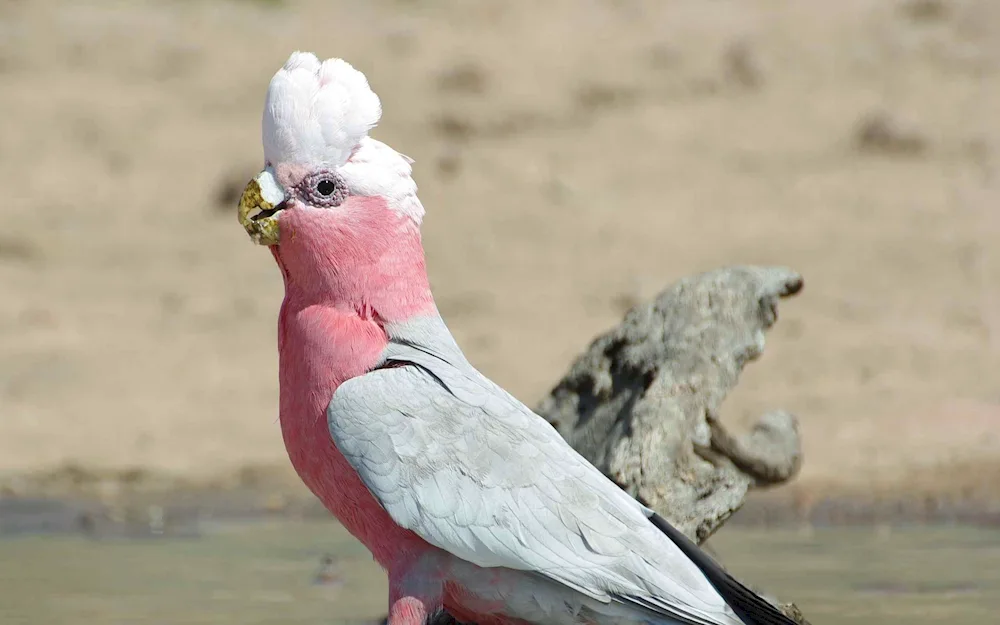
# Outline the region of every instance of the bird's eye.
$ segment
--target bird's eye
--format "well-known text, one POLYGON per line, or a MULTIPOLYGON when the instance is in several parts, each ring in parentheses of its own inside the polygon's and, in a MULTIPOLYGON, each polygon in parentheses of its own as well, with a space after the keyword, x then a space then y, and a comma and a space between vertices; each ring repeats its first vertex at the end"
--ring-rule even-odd
POLYGON ((297 190, 297 195, 313 206, 327 208, 338 206, 345 200, 347 192, 343 180, 334 172, 326 170, 320 170, 304 178, 299 184, 297 190))
POLYGON ((336 185, 332 180, 328 179, 321 179, 316 185, 316 191, 323 196, 328 197, 332 195, 336 190, 336 185))

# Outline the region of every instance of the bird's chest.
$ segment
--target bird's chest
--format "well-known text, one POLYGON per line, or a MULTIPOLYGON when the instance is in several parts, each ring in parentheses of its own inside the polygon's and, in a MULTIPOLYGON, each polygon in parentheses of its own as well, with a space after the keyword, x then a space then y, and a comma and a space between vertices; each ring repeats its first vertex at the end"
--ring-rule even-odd
MULTIPOLYGON (((329 480, 329 470, 342 468, 327 426, 326 409, 338 387, 345 381, 365 373, 376 365, 386 344, 384 332, 377 325, 338 310, 318 305, 297 307, 285 303, 279 317, 279 356, 280 420, 283 437, 293 465, 310 487, 319 486, 317 480, 329 480)), ((337 484, 322 484, 332 489, 337 484)))
POLYGON ((280 345, 279 349, 280 423, 285 446, 293 467, 307 486, 354 536, 366 544, 380 562, 387 566, 398 547, 392 546, 392 540, 400 540, 409 533, 396 526, 361 481, 357 474, 333 443, 327 424, 326 409, 335 391, 342 382, 369 371, 378 361, 386 343, 381 329, 332 311, 314 307, 291 313, 284 309, 279 319, 280 345))

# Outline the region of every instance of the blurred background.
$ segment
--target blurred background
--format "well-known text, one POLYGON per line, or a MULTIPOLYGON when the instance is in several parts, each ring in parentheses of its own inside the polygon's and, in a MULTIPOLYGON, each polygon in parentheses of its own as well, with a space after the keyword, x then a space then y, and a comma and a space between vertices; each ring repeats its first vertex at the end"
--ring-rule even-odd
MULTIPOLYGON (((162 497, 204 510, 223 501, 240 510, 312 514, 286 458, 278 428, 275 325, 282 289, 274 262, 237 225, 234 208, 245 181, 261 167, 260 114, 269 78, 295 48, 344 58, 366 73, 385 110, 374 136, 411 157, 427 216, 424 228, 430 275, 442 313, 475 365, 530 405, 542 397, 594 335, 617 323, 626 310, 683 276, 731 264, 785 264, 805 275, 806 290, 785 304, 762 359, 749 367, 721 417, 737 429, 772 407, 788 408, 801 419, 806 458, 800 478, 772 495, 803 514, 835 500, 856 511, 888 501, 920 516, 956 506, 984 522, 1000 518, 1000 184, 997 177, 1000 97, 1000 4, 992 0, 848 0, 834 3, 767 0, 338 1, 278 0, 68 1, 0 0, 0 534, 121 527, 137 514, 145 535, 167 532, 162 497)), ((384 611, 384 582, 364 551, 326 521, 294 532, 228 529, 212 542, 93 544, 50 535, 0 543, 0 622, 201 622, 290 622, 366 618, 384 611), (315 566, 344 570, 318 576, 342 581, 307 586, 315 566), (57 600, 49 583, 66 582, 57 600)), ((932 588, 913 612, 885 611, 885 596, 911 606, 915 586, 875 584, 864 603, 852 586, 835 597, 818 589, 871 562, 872 549, 921 554, 921 545, 972 545, 951 555, 967 574, 970 555, 1000 557, 1000 540, 976 533, 920 535, 894 551, 869 531, 863 544, 836 533, 838 565, 807 565, 794 558, 819 552, 813 535, 787 534, 789 567, 767 565, 734 533, 730 548, 746 572, 826 623, 870 622, 871 609, 882 609, 881 623, 940 616, 941 595, 968 607, 1000 595, 963 582, 932 588), (795 587, 813 566, 816 592, 795 587)), ((177 521, 178 534, 199 534, 203 525, 177 521)))

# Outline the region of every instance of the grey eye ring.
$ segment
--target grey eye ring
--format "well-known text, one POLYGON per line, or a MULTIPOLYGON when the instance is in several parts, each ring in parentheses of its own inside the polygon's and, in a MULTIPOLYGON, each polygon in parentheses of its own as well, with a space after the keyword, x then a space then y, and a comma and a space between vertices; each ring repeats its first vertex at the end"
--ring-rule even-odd
POLYGON ((330 170, 322 170, 313 173, 302 180, 298 187, 298 193, 302 199, 314 206, 327 208, 339 206, 347 197, 346 186, 340 176, 330 170))

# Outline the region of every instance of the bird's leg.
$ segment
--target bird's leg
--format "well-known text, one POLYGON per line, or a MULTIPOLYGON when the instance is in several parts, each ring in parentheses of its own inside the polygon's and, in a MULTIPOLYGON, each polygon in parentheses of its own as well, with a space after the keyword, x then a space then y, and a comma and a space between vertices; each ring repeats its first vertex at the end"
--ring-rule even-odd
POLYGON ((426 625, 429 620, 436 618, 443 606, 443 583, 440 558, 437 553, 432 552, 424 554, 406 566, 390 570, 390 600, 388 625, 426 625))
POLYGON ((410 596, 402 596, 391 603, 388 619, 388 625, 426 625, 428 619, 429 613, 427 606, 423 601, 416 597, 410 596))

